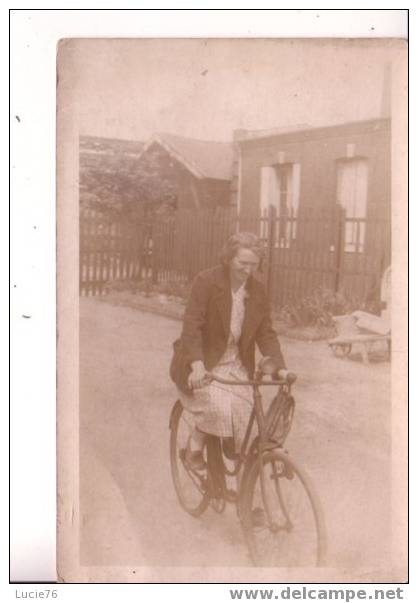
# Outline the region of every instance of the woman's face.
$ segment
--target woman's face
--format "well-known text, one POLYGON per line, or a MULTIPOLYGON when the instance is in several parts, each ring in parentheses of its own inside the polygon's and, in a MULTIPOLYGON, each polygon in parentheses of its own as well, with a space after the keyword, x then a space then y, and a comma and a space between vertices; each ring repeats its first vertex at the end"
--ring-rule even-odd
POLYGON ((249 276, 259 267, 260 259, 256 253, 249 249, 244 248, 240 248, 230 262, 230 270, 231 280, 236 283, 244 283, 249 276))

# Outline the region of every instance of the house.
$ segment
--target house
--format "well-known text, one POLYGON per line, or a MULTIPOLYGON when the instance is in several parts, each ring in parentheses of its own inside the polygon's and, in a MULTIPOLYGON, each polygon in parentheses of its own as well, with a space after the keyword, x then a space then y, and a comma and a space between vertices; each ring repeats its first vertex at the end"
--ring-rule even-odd
POLYGON ((139 158, 140 162, 145 160, 154 153, 158 153, 161 161, 165 160, 172 169, 170 177, 177 192, 177 209, 203 209, 228 206, 230 202, 230 185, 233 161, 233 143, 213 141, 196 140, 166 133, 156 133, 145 144, 139 158))
POLYGON ((305 208, 332 209, 337 202, 345 208, 347 215, 372 219, 384 215, 388 217, 390 212, 390 159, 391 147, 389 119, 378 119, 362 122, 356 122, 319 128, 308 128, 301 126, 291 129, 258 133, 239 130, 234 136, 239 148, 239 162, 240 182, 237 202, 241 216, 250 220, 262 217, 271 203, 279 212, 293 208, 295 213, 303 212, 305 208))
POLYGON ((234 173, 236 177, 236 202, 240 218, 240 229, 257 230, 263 238, 272 237, 268 216, 274 215, 276 219, 271 251, 270 264, 276 267, 273 277, 281 283, 281 300, 284 287, 289 286, 290 278, 299 298, 302 293, 311 291, 314 286, 325 286, 335 291, 349 292, 363 299, 375 295, 383 272, 390 262, 391 164, 391 119, 384 118, 322 127, 297 126, 293 128, 257 132, 237 131, 234 137, 237 149, 234 173), (303 270, 310 270, 311 285, 302 274, 303 270))
POLYGON ((142 217, 151 216, 155 274, 193 277, 199 270, 213 264, 224 241, 236 228, 256 232, 265 240, 267 258, 265 278, 271 301, 278 306, 293 304, 320 289, 343 294, 351 301, 358 300, 357 308, 380 299, 380 284, 383 273, 390 263, 391 165, 391 123, 389 117, 365 121, 317 127, 303 125, 260 131, 236 131, 232 142, 196 140, 166 133, 155 134, 145 143, 85 138, 80 139, 80 201, 96 201, 96 207, 120 207, 120 217, 129 218, 129 209, 145 208, 142 217), (219 209, 214 215, 209 209, 219 209), (167 212, 154 209, 167 208, 167 212))

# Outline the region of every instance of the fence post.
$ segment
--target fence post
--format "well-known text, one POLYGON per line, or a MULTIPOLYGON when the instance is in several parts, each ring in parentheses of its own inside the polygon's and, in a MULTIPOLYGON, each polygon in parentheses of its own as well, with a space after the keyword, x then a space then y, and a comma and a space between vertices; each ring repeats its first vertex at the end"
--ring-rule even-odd
POLYGON ((160 233, 158 227, 158 222, 154 216, 150 227, 151 239, 152 243, 151 264, 151 280, 153 284, 158 284, 159 257, 160 248, 159 243, 159 239, 160 233))
POLYGON ((345 217, 346 213, 344 208, 337 204, 336 208, 337 214, 337 226, 336 230, 335 267, 335 273, 334 292, 338 293, 341 283, 341 273, 343 268, 342 264, 344 259, 345 229, 345 217))
POLYGON ((270 204, 268 210, 268 218, 267 241, 267 279, 266 283, 267 293, 269 300, 272 301, 273 268, 274 253, 276 236, 276 208, 270 204))

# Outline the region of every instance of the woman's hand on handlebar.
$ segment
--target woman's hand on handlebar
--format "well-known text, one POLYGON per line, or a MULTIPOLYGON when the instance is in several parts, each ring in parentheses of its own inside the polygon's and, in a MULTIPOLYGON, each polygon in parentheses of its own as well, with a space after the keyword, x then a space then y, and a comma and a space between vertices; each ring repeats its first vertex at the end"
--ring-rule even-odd
POLYGON ((202 387, 208 383, 207 376, 207 372, 204 365, 202 361, 196 361, 192 363, 192 371, 188 378, 188 384, 191 389, 196 389, 202 387))
POLYGON ((296 382, 296 375, 286 369, 281 369, 276 372, 276 373, 272 375, 272 380, 283 380, 290 384, 294 383, 295 380, 296 382))

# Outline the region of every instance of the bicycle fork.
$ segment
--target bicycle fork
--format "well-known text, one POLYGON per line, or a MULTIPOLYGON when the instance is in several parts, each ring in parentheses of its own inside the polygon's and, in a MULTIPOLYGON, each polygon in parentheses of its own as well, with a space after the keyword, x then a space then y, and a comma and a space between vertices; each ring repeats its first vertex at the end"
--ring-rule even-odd
POLYGON ((283 503, 282 494, 280 489, 279 480, 282 475, 278 470, 276 463, 272 463, 271 468, 267 467, 264 461, 264 455, 271 447, 267 440, 267 436, 266 423, 262 407, 262 397, 260 392, 258 386, 254 386, 254 403, 255 411, 260 437, 258 451, 258 458, 261 493, 263 503, 267 518, 267 525, 272 532, 277 532, 281 527, 290 530, 293 526, 283 503), (279 499, 281 507, 284 513, 286 522, 284 526, 280 526, 274 519, 273 511, 271 501, 269 500, 268 489, 269 480, 273 480, 275 492, 279 499))

